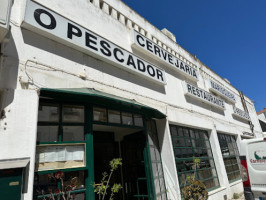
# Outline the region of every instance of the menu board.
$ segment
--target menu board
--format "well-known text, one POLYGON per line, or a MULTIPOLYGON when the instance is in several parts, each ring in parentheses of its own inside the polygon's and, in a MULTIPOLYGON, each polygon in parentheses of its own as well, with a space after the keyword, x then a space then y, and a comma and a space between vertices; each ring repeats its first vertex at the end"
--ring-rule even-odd
POLYGON ((62 168, 68 168, 85 167, 85 144, 62 144, 58 145, 38 145, 36 149, 36 161, 35 159, 36 167, 37 171, 50 170, 62 168))

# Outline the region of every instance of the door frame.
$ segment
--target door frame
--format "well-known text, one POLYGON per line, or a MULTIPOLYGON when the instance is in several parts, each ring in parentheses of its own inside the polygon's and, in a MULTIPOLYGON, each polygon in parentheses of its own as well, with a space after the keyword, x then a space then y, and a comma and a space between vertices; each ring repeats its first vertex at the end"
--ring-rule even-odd
MULTIPOLYGON (((148 138, 146 127, 146 120, 150 119, 150 117, 147 117, 143 111, 128 107, 124 108, 123 106, 117 107, 119 106, 107 105, 98 105, 97 103, 85 102, 81 100, 64 100, 54 98, 56 99, 40 99, 39 102, 47 102, 63 104, 70 104, 83 105, 85 109, 85 113, 84 134, 85 138, 84 142, 86 145, 86 167, 82 168, 61 170, 63 171, 82 170, 87 170, 88 175, 85 179, 86 191, 86 200, 95 200, 95 195, 93 186, 94 180, 94 148, 93 125, 97 124, 100 125, 114 126, 128 128, 137 129, 141 129, 145 135, 144 162, 146 172, 149 196, 149 199, 151 200, 155 198, 155 190, 153 181, 153 177, 151 161, 150 154, 148 138), (93 106, 106 109, 117 110, 121 112, 126 112, 142 116, 143 126, 139 126, 118 124, 114 124, 106 122, 99 122, 93 120, 93 106)), ((36 172, 39 174, 51 173, 55 170, 51 170, 47 171, 36 172)))

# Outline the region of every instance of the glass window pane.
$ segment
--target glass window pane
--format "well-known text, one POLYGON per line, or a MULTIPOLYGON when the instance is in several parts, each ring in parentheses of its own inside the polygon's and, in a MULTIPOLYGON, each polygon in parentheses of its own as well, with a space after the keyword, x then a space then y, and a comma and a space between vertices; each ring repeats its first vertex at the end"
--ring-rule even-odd
POLYGON ((63 141, 83 141, 84 139, 84 127, 82 126, 63 126, 63 141))
POLYGON ((225 166, 229 182, 230 181, 232 181, 238 179, 239 177, 240 172, 239 165, 238 161, 237 161, 239 153, 237 147, 235 137, 232 135, 220 134, 219 132, 219 137, 218 137, 222 153, 225 166))
POLYGON ((161 162, 159 162, 158 164, 157 162, 158 174, 160 176, 164 175, 163 174, 163 171, 161 162))
POLYGON ((130 113, 124 113, 123 111, 122 116, 122 123, 125 125, 133 125, 133 123, 132 114, 130 113))
POLYGON ((93 107, 93 119, 94 121, 107 122, 106 113, 106 109, 103 108, 93 107))
POLYGON ((141 115, 134 115, 134 122, 135 126, 141 126, 142 128, 143 124, 143 120, 141 115))
POLYGON ((58 126, 38 126, 37 131, 37 142, 54 142, 58 141, 58 126))
MULTIPOLYGON (((47 194, 56 193, 60 190, 60 192, 63 191, 72 191, 85 188, 85 180, 84 171, 74 171, 66 172, 58 171, 58 172, 46 174, 40 174, 42 175, 35 174, 34 183, 34 195, 43 195, 47 194), (59 174, 61 178, 62 178, 64 187, 63 189, 59 187, 62 184, 58 184, 60 180, 58 177, 59 174)), ((80 193, 78 200, 83 198, 81 197, 85 197, 83 193, 80 193)))
POLYGON ((80 123, 84 122, 84 106, 68 105, 64 105, 63 108, 63 122, 80 122, 80 123))
POLYGON ((57 180, 54 177, 53 173, 48 173, 50 174, 45 174, 39 175, 35 174, 34 183, 34 195, 40 195, 45 194, 54 193, 58 188, 57 180))
POLYGON ((119 111, 112 110, 108 110, 108 119, 109 123, 119 123, 120 125, 121 121, 121 117, 120 119, 121 116, 119 111))
POLYGON ((174 149, 174 154, 176 158, 181 158, 182 156, 182 149, 174 149))
POLYGON ((70 197, 71 200, 85 200, 86 198, 85 197, 85 193, 74 193, 76 194, 71 194, 70 197))
POLYGON ((158 172, 157 163, 152 163, 153 176, 154 178, 158 177, 159 173, 158 172))
POLYGON ((235 155, 235 149, 233 147, 232 143, 228 143, 228 146, 230 155, 235 155))
POLYGON ((155 150, 155 149, 150 147, 150 148, 151 161, 156 161, 155 150))
POLYGON ((39 107, 38 116, 38 121, 41 122, 58 122, 59 120, 59 105, 55 104, 50 104, 40 103, 39 107))
POLYGON ((80 189, 84 189, 85 187, 85 180, 84 171, 71 171, 69 172, 65 172, 64 175, 63 179, 64 181, 64 186, 66 190, 68 189, 75 190, 80 189))
POLYGON ((183 131, 183 133, 185 137, 189 137, 189 132, 187 128, 184 128, 183 131))
POLYGON ((170 129, 172 136, 177 136, 177 131, 176 126, 174 126, 170 125, 170 129))
POLYGON ((178 136, 184 136, 183 133, 183 129, 180 127, 176 128, 178 129, 178 136))
POLYGON ((164 179, 162 178, 160 178, 160 180, 161 192, 165 190, 164 179))
MULTIPOLYGON (((205 181, 208 189, 215 186, 214 176, 216 178, 217 174, 212 156, 208 135, 206 131, 200 130, 184 127, 175 126, 178 131, 178 138, 173 136, 172 132, 171 132, 172 138, 172 142, 176 159, 177 173, 178 173, 179 181, 181 188, 188 184, 185 178, 194 174, 195 167, 194 164, 194 158, 200 159, 200 161, 196 175, 201 181, 207 178, 209 179, 205 181)), ((174 129, 172 128, 169 130, 172 131, 174 129)), ((173 126, 175 125, 170 125, 173 126)))
POLYGON ((152 168, 155 188, 157 196, 156 199, 161 199, 161 196, 164 196, 166 198, 165 192, 164 177, 161 160, 160 153, 160 149, 158 144, 157 145, 154 143, 158 143, 158 141, 156 126, 155 121, 148 120, 146 124, 147 124, 147 131, 150 137, 148 138, 152 137, 152 140, 149 140, 150 149, 152 164, 152 168))

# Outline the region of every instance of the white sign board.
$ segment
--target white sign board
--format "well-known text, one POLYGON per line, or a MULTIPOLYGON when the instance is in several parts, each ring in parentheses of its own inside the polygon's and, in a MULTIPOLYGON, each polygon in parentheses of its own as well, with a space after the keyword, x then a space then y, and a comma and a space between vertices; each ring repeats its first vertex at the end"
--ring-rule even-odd
POLYGON ((224 101, 221 99, 208 92, 197 87, 191 84, 184 81, 183 83, 183 87, 185 95, 187 95, 200 100, 217 108, 222 109, 224 110, 225 108, 224 101))
POLYGON ((236 116, 242 119, 250 121, 251 120, 249 114, 246 112, 234 106, 233 105, 233 109, 234 113, 232 115, 236 116))
POLYGON ((173 55, 169 53, 159 46, 141 34, 134 30, 133 31, 134 42, 133 45, 137 47, 144 52, 154 56, 157 60, 162 61, 163 61, 179 72, 197 81, 198 81, 198 74, 197 70, 183 62, 173 55))
POLYGON ((165 77, 165 71, 149 63, 116 45, 94 33, 77 24, 62 16, 40 5, 28 0, 27 3, 24 22, 22 26, 34 32, 36 32, 56 41, 61 42, 73 48, 77 49, 95 57, 102 59, 120 68, 149 79, 161 84, 166 84, 165 77))
POLYGON ((237 102, 236 101, 234 94, 233 94, 223 87, 215 82, 211 80, 208 80, 208 84, 209 90, 223 97, 229 101, 233 103, 237 102))
POLYGON ((75 146, 75 145, 70 146, 72 145, 67 146, 61 145, 55 146, 57 145, 53 145, 49 146, 41 147, 37 148, 36 157, 36 162, 40 163, 49 162, 59 162, 73 160, 77 160, 81 161, 84 160, 84 145, 75 146))

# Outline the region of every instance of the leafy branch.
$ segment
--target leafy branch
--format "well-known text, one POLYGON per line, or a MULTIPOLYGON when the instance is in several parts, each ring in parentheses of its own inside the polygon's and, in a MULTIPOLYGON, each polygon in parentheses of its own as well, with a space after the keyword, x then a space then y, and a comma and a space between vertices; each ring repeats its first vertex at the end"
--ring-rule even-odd
MULTIPOLYGON (((110 164, 110 171, 109 176, 107 172, 105 172, 101 175, 103 176, 100 183, 98 184, 94 184, 94 192, 99 196, 99 200, 104 200, 107 194, 108 188, 110 188, 110 181, 114 171, 118 169, 118 167, 122 165, 122 159, 120 158, 114 158, 114 159, 110 161, 109 166, 110 164)), ((119 192, 120 188, 121 190, 122 188, 121 184, 114 183, 110 190, 111 190, 111 192, 109 200, 113 200, 114 194, 119 192)))

